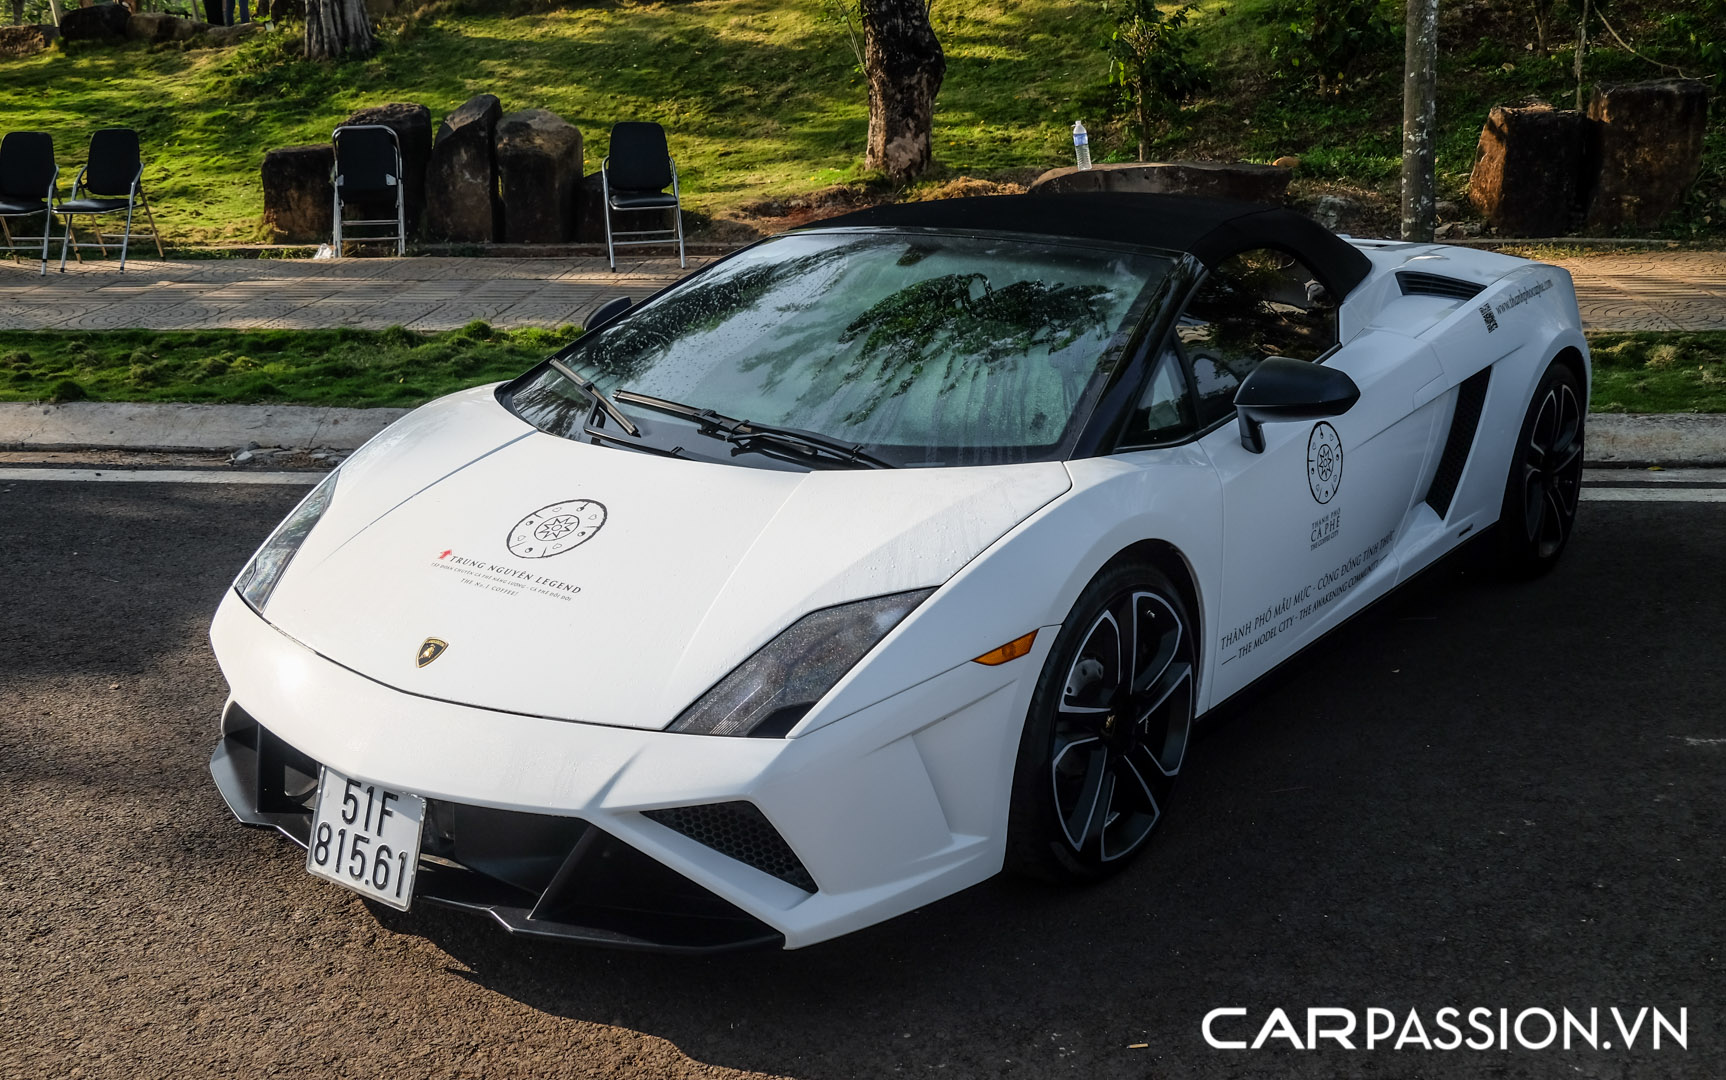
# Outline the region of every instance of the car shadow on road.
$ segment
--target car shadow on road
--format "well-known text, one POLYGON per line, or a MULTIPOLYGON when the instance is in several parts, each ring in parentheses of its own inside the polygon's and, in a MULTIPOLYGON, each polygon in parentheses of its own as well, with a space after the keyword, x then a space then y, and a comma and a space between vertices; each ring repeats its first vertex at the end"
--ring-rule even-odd
MULTIPOLYGON (((383 916, 387 927, 439 945, 461 977, 553 1016, 620 1026, 669 1040, 699 1062, 804 1077, 843 1077, 946 1068, 962 1076, 1073 1067, 1083 1075, 1226 1074, 1244 1063, 1203 1043, 1199 1021, 1213 1007, 1409 1007, 1644 1004, 1657 984, 1669 1005, 1708 1001, 1708 976, 1694 949, 1721 937, 1702 903, 1719 869, 1689 855, 1710 843, 1711 818, 1685 803, 1719 804, 1706 762, 1673 759, 1673 738, 1725 687, 1706 641, 1671 629, 1672 609, 1719 610, 1726 586, 1705 567, 1721 529, 1710 521, 1695 531, 1628 522, 1641 556, 1670 571, 1631 585, 1620 572, 1623 547, 1585 530, 1557 572, 1535 583, 1507 583, 1482 573, 1477 550, 1447 562, 1317 646, 1206 724, 1189 755, 1176 808, 1144 857, 1112 881, 1069 891, 1000 877, 882 925, 797 952, 687 958, 613 952, 508 939, 486 921, 438 910, 383 916), (1611 703, 1640 694, 1637 730, 1629 732, 1611 703), (1648 667, 1653 654, 1693 676, 1678 681, 1648 667), (1603 647, 1602 633, 1622 635, 1627 648, 1603 647)), ((1336 1060, 1284 1054, 1275 1063, 1283 1074, 1335 1075, 1336 1060)))

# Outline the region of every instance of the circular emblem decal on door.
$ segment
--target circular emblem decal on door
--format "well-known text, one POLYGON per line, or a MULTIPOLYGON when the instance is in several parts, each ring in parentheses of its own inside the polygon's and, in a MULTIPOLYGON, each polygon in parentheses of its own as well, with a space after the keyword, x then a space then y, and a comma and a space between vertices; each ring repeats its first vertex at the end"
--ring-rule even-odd
POLYGON ((546 558, 560 554, 580 545, 597 533, 606 521, 607 513, 605 506, 595 501, 582 499, 555 503, 537 510, 523 518, 511 528, 506 542, 511 554, 521 558, 546 558))
POLYGON ((1325 422, 1320 422, 1313 427, 1309 437, 1307 463, 1310 491, 1315 500, 1322 505, 1330 502, 1340 486, 1343 463, 1343 453, 1340 438, 1333 426, 1325 422))

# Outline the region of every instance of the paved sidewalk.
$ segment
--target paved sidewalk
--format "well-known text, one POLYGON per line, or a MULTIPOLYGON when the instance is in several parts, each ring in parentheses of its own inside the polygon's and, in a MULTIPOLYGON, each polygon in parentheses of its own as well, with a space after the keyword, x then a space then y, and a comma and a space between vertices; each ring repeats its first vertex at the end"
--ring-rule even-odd
POLYGON ((673 258, 620 260, 615 274, 603 258, 526 259, 506 258, 352 258, 336 260, 129 260, 123 275, 114 261, 91 261, 39 277, 36 263, 0 261, 0 329, 104 330, 109 329, 308 329, 347 327, 378 329, 397 324, 416 330, 451 330, 478 318, 502 327, 580 325, 599 304, 619 295, 643 298, 712 260, 691 255, 687 271, 673 258))
MULTIPOLYGON (((0 329, 249 329, 405 326, 417 330, 452 329, 478 318, 502 327, 579 325, 598 304, 619 294, 642 298, 684 275, 673 258, 627 259, 614 274, 602 258, 466 258, 418 257, 327 260, 132 260, 122 275, 112 262, 94 261, 40 277, 33 262, 0 262, 0 329)), ((1726 330, 1726 252, 1675 251, 1637 254, 1606 254, 1555 261, 1575 275, 1585 328, 1592 330, 1726 330)), ((690 271, 712 260, 691 256, 690 271)))

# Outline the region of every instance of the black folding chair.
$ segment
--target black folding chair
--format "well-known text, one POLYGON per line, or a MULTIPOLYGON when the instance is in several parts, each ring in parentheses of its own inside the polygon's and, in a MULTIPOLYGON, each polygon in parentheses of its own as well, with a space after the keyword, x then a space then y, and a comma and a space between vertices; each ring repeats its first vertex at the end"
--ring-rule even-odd
POLYGON ((58 174, 50 135, 42 132, 10 132, 0 139, 0 232, 4 233, 9 253, 17 261, 16 240, 41 241, 41 272, 45 276, 58 174), (42 215, 42 234, 38 236, 14 235, 6 220, 14 217, 27 218, 42 215))
POLYGON ((57 204, 55 211, 65 218, 66 231, 63 239, 60 269, 65 270, 68 251, 99 247, 105 255, 107 250, 100 227, 99 216, 124 211, 126 216, 121 242, 119 271, 124 272, 135 208, 141 206, 146 214, 159 257, 166 258, 141 182, 142 166, 137 132, 128 128, 110 128, 95 131, 89 145, 87 163, 75 180, 70 198, 57 204), (76 215, 88 215, 95 219, 96 240, 93 244, 75 242, 73 220, 76 215))
POLYGON ((334 189, 334 244, 337 257, 343 255, 344 229, 350 226, 394 226, 394 233, 353 238, 353 242, 395 239, 398 255, 405 255, 405 204, 402 157, 396 132, 385 125, 346 125, 335 129, 332 135, 335 154, 333 179, 334 189), (364 218, 365 214, 375 212, 386 200, 395 202, 394 218, 364 218), (344 219, 344 206, 357 206, 361 218, 344 219))
POLYGON ((611 269, 616 270, 615 247, 668 244, 674 240, 678 247, 680 267, 686 267, 677 174, 661 124, 648 122, 619 122, 610 131, 610 154, 602 161, 602 192, 604 200, 607 249, 611 269), (672 211, 673 224, 668 228, 613 232, 612 214, 619 212, 661 212, 667 209, 672 211), (632 237, 636 239, 620 240, 615 237, 632 237), (663 192, 668 185, 671 193, 663 192))

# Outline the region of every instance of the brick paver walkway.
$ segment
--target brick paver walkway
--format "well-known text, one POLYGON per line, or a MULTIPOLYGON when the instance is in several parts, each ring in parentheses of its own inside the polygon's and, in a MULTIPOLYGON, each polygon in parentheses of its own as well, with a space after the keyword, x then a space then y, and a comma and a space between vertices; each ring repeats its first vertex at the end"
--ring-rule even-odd
POLYGON ((36 263, 0 262, 0 329, 300 329, 346 327, 377 329, 399 324, 414 330, 446 330, 480 319, 502 327, 580 325, 597 305, 620 294, 641 299, 711 260, 691 256, 688 270, 680 270, 676 258, 620 261, 614 274, 603 258, 525 259, 503 258, 352 258, 337 260, 129 260, 123 275, 113 262, 91 261, 38 277, 36 263))
MULTIPOLYGON (((502 327, 579 325, 598 304, 616 295, 645 296, 682 276, 675 259, 627 259, 614 274, 602 258, 419 258, 400 259, 130 261, 124 275, 115 271, 113 262, 94 261, 39 277, 34 262, 0 262, 0 329, 235 329, 405 326, 421 330, 451 329, 478 318, 502 327)), ((1575 275, 1585 328, 1596 330, 1726 330, 1726 252, 1607 254, 1555 261, 1575 275)), ((711 260, 690 257, 690 271, 711 260)))

